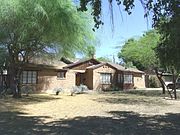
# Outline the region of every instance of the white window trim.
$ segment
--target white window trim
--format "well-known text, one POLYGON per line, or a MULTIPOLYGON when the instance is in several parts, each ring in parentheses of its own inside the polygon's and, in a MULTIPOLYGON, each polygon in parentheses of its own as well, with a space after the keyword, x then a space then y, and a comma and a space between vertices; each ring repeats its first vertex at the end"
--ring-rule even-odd
POLYGON ((24 70, 23 72, 22 70, 21 77, 21 83, 24 84, 37 84, 37 71, 29 70, 24 70))
POLYGON ((111 84, 112 82, 111 83, 112 79, 112 74, 110 73, 100 73, 100 83, 103 84, 111 84))
POLYGON ((133 82, 133 75, 131 74, 124 74, 124 84, 132 84, 133 82))

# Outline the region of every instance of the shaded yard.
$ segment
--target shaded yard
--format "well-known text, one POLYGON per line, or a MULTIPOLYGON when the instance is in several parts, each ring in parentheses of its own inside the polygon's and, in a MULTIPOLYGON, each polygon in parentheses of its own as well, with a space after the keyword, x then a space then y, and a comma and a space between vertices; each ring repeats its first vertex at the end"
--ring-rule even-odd
POLYGON ((134 135, 155 134, 176 135, 180 134, 180 100, 177 101, 164 99, 155 93, 153 97, 148 95, 152 94, 151 92, 147 95, 140 91, 134 93, 115 92, 102 93, 100 94, 96 93, 82 94, 73 96, 61 95, 57 96, 49 95, 31 95, 22 99, 18 100, 12 99, 7 98, 7 99, 0 100, 0 134, 5 135, 70 135, 76 134, 83 135, 81 134, 99 135, 103 134, 113 135, 136 134, 134 135))

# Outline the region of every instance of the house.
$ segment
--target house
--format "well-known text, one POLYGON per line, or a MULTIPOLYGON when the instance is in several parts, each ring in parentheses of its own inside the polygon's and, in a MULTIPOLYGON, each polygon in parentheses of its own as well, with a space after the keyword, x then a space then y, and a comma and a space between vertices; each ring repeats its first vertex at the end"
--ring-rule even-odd
POLYGON ((145 83, 144 72, 140 71, 136 69, 128 68, 128 69, 120 65, 107 62, 108 63, 103 63, 98 61, 95 59, 89 59, 91 60, 82 61, 65 66, 64 69, 75 70, 82 71, 76 74, 76 85, 84 84, 85 85, 90 89, 99 90, 108 90, 114 87, 121 89, 143 88, 145 88, 145 83))
POLYGON ((23 69, 21 77, 21 86, 27 86, 31 87, 34 91, 43 91, 52 90, 56 88, 61 88, 65 90, 73 89, 71 88, 74 86, 78 86, 82 84, 87 86, 90 90, 110 90, 114 88, 122 89, 145 88, 145 83, 144 72, 140 71, 136 69, 126 68, 120 65, 107 62, 106 63, 98 61, 99 60, 94 59, 90 59, 88 60, 84 60, 69 64, 63 62, 57 66, 53 66, 42 64, 24 64, 23 69))

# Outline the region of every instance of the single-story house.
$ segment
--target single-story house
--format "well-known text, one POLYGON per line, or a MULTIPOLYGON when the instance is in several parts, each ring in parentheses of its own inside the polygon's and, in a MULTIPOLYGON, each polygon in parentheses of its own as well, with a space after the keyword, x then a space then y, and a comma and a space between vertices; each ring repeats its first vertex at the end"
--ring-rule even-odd
POLYGON ((112 88, 126 89, 141 88, 145 88, 145 79, 144 72, 140 71, 136 69, 128 68, 126 68, 120 65, 112 63, 106 62, 100 62, 95 59, 91 59, 89 60, 83 61, 71 64, 64 67, 63 69, 73 70, 77 70, 82 71, 76 74, 76 85, 84 84, 85 85, 90 89, 97 90, 108 90, 112 88))
POLYGON ((21 77, 21 86, 29 86, 35 91, 43 91, 52 90, 58 88, 64 89, 65 90, 72 89, 72 87, 81 85, 81 84, 85 85, 91 90, 110 90, 114 88, 122 89, 145 88, 145 81, 144 72, 140 71, 136 69, 126 68, 120 65, 112 63, 106 62, 101 62, 95 59, 88 59, 90 60, 85 60, 76 62, 71 64, 68 64, 64 63, 58 66, 53 66, 42 64, 33 64, 29 63, 24 65, 21 77))

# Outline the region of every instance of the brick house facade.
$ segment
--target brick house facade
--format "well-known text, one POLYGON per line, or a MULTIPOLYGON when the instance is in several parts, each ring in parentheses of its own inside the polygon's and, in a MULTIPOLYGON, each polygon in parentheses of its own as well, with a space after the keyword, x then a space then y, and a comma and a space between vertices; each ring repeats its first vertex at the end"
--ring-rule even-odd
POLYGON ((144 72, 140 71, 136 69, 127 69, 124 67, 117 64, 109 63, 104 63, 100 62, 95 59, 90 59, 88 60, 80 61, 70 64, 65 64, 62 66, 53 66, 38 64, 27 64, 23 67, 23 71, 21 77, 21 86, 29 86, 35 91, 43 91, 52 90, 56 88, 61 88, 64 90, 68 90, 72 89, 73 86, 78 86, 81 84, 85 85, 91 90, 112 90, 115 88, 122 89, 145 88, 145 85, 144 72))

